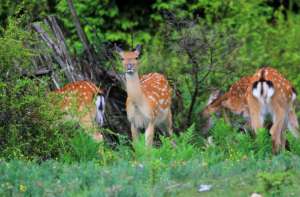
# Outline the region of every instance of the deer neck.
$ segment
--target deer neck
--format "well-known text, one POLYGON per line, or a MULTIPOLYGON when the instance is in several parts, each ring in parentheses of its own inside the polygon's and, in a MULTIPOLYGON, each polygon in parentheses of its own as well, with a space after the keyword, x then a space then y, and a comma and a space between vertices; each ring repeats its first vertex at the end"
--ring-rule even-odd
POLYGON ((138 76, 137 72, 131 75, 127 74, 126 75, 126 88, 128 97, 135 103, 139 105, 143 104, 145 100, 144 94, 141 87, 139 76, 138 76))

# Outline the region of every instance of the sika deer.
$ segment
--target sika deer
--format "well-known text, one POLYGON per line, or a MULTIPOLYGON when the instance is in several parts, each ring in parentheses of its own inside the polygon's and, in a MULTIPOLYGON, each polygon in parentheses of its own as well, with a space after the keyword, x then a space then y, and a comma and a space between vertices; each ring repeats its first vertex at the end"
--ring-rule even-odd
POLYGON ((173 132, 172 127, 171 100, 172 91, 170 87, 166 78, 162 74, 156 73, 150 73, 139 78, 138 71, 138 62, 137 58, 139 57, 141 48, 139 44, 134 51, 124 51, 120 48, 116 47, 117 51, 122 59, 122 63, 125 69, 126 84, 127 98, 126 105, 127 117, 131 125, 131 132, 133 140, 136 140, 138 137, 138 129, 142 128, 146 128, 145 135, 146 141, 146 145, 152 146, 153 142, 154 132, 155 126, 158 126, 162 124, 166 124, 169 135, 171 136, 173 132))
POLYGON ((98 127, 94 124, 96 123, 102 126, 104 121, 104 110, 105 104, 104 97, 101 90, 91 82, 87 81, 78 81, 66 84, 65 86, 52 92, 55 94, 53 95, 62 95, 63 99, 60 104, 62 110, 69 114, 73 107, 75 110, 75 114, 76 118, 78 118, 81 125, 84 129, 92 129, 95 131, 92 136, 96 141, 102 141, 104 136, 98 131, 98 127))
POLYGON ((299 127, 297 117, 293 108, 293 103, 296 98, 296 93, 290 82, 285 79, 278 71, 272 68, 267 67, 258 70, 255 75, 241 78, 241 79, 231 86, 230 90, 222 96, 218 96, 204 109, 203 114, 206 117, 222 108, 226 108, 235 113, 243 115, 246 118, 250 118, 251 126, 256 133, 258 129, 263 127, 264 119, 267 114, 271 114, 273 120, 273 125, 270 131, 273 143, 273 152, 275 153, 279 151, 279 147, 285 145, 282 133, 286 125, 295 137, 299 137, 298 129, 299 127))
POLYGON ((247 103, 248 103, 251 120, 251 125, 256 133, 258 129, 263 127, 264 119, 267 114, 271 114, 273 124, 270 130, 270 133, 272 137, 273 153, 277 153, 280 149, 285 147, 285 141, 284 137, 283 132, 287 125, 292 132, 297 138, 299 136, 298 129, 298 122, 295 114, 293 110, 293 103, 296 98, 296 92, 289 81, 287 80, 275 69, 266 67, 266 68, 259 69, 253 77, 252 86, 247 91, 247 103))

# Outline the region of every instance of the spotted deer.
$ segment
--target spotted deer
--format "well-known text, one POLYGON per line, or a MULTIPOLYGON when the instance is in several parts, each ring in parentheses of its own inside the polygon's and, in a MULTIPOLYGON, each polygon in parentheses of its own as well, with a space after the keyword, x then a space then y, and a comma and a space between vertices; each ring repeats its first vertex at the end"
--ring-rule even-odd
POLYGON ((231 86, 229 90, 229 91, 222 95, 220 91, 218 90, 214 90, 211 94, 206 106, 203 111, 202 114, 205 118, 208 118, 207 124, 205 129, 207 133, 210 127, 211 129, 211 127, 213 123, 211 116, 211 114, 216 113, 218 113, 218 116, 222 114, 224 118, 227 123, 231 123, 228 116, 227 111, 231 111, 235 114, 243 116, 246 120, 249 125, 249 112, 246 99, 246 95, 247 89, 251 82, 251 76, 246 76, 248 77, 243 77, 232 85, 231 86))
POLYGON ((75 81, 77 82, 68 83, 63 87, 52 92, 54 95, 58 95, 63 97, 59 104, 62 110, 70 114, 71 110, 74 110, 76 118, 79 120, 81 126, 85 129, 91 129, 94 131, 92 135, 93 139, 97 141, 103 141, 103 136, 98 130, 98 126, 102 126, 104 121, 104 116, 105 102, 104 98, 103 93, 98 87, 91 82, 87 81, 75 81))
POLYGON ((250 123, 256 134, 258 129, 263 127, 264 121, 267 114, 271 115, 273 124, 270 130, 270 133, 272 137, 273 153, 277 153, 280 149, 285 146, 285 140, 283 134, 286 125, 295 137, 299 136, 298 130, 299 126, 297 118, 293 106, 293 104, 296 98, 296 92, 289 81, 284 78, 277 70, 269 67, 260 68, 253 76, 244 77, 232 85, 229 91, 221 96, 217 95, 215 99, 210 99, 212 100, 204 110, 203 115, 207 117, 212 113, 218 111, 222 108, 226 108, 235 113, 240 114, 247 118, 250 118, 250 123))
POLYGON ((146 145, 152 146, 153 142, 154 132, 155 126, 159 126, 163 124, 167 127, 168 134, 171 136, 173 132, 172 128, 172 124, 171 101, 172 90, 168 83, 167 79, 161 74, 157 73, 150 73, 139 77, 138 72, 138 58, 140 54, 141 48, 139 44, 134 51, 124 51, 120 48, 116 46, 116 49, 120 56, 125 70, 126 86, 127 95, 126 106, 127 117, 131 125, 131 132, 133 140, 136 140, 138 137, 138 129, 146 128, 145 137, 146 145))

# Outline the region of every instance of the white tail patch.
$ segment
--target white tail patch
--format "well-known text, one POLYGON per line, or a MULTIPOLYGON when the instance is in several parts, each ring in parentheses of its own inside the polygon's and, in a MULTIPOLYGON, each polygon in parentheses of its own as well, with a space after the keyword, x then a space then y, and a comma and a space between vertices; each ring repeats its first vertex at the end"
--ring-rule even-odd
POLYGON ((98 95, 96 99, 96 103, 95 101, 96 107, 96 122, 101 126, 103 125, 104 121, 104 117, 105 105, 105 101, 104 96, 100 95, 98 95))
POLYGON ((255 87, 253 87, 252 93, 254 97, 258 98, 259 100, 261 96, 261 92, 262 86, 261 82, 258 82, 257 86, 255 87))
POLYGON ((292 92, 292 101, 293 103, 296 99, 296 93, 294 92, 292 92))
POLYGON ((266 81, 259 81, 254 84, 252 92, 253 96, 257 98, 261 103, 269 103, 272 96, 274 95, 275 91, 275 90, 270 81, 269 83, 266 81))

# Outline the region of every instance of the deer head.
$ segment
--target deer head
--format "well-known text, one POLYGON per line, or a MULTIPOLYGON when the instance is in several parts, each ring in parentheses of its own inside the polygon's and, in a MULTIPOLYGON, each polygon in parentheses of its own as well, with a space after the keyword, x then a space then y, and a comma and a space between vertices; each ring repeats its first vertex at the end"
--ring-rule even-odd
POLYGON ((116 50, 119 54, 121 58, 122 62, 123 65, 126 73, 126 75, 132 75, 137 74, 138 66, 138 60, 141 50, 141 45, 137 45, 134 51, 122 51, 124 50, 117 46, 116 45, 116 50))

